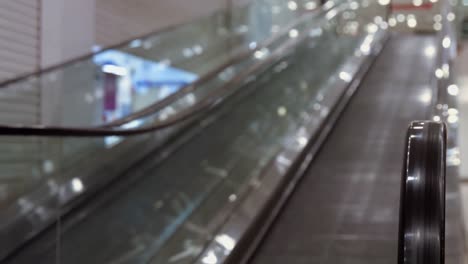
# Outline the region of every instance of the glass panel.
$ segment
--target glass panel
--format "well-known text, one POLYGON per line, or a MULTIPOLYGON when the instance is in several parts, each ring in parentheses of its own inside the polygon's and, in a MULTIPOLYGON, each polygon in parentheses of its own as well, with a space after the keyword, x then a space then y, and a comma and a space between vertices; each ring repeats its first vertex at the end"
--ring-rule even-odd
MULTIPOLYGON (((318 122, 328 115, 335 99, 332 93, 339 82, 349 82, 355 73, 342 70, 353 58, 368 54, 379 27, 385 27, 384 23, 374 23, 375 16, 365 16, 370 10, 351 4, 345 4, 318 16, 309 16, 306 11, 299 17, 304 19, 267 47, 235 64, 231 78, 219 78, 205 91, 213 91, 231 79, 229 90, 223 86, 221 97, 231 96, 201 120, 189 120, 163 130, 127 138, 28 138, 2 137, 2 147, 19 150, 6 156, 5 163, 11 160, 24 164, 22 168, 3 169, 12 175, 2 185, 6 197, 1 204, 6 212, 15 212, 29 220, 30 235, 42 224, 54 224, 5 263, 129 263, 192 263, 212 237, 230 211, 220 214, 231 204, 231 209, 241 200, 245 188, 254 182, 262 184, 262 172, 275 155, 290 145, 304 146, 309 139, 296 136, 303 126, 318 122), (31 159, 24 154, 31 150, 25 148, 29 140, 34 148, 39 148, 39 158, 31 159), (56 212, 66 215, 54 223, 56 212), (82 205, 75 208, 77 201, 82 205)), ((141 122, 168 119, 160 112, 141 122)), ((0 226, 6 226, 12 215, 5 214, 0 226)), ((203 98, 207 94, 194 92, 193 98, 203 98)), ((182 105, 187 96, 180 99, 182 105)))
MULTIPOLYGON (((234 5, 232 9, 219 11, 214 14, 175 28, 132 41, 122 46, 99 52, 91 57, 27 79, 4 86, 1 92, 10 96, 23 96, 26 89, 38 101, 41 124, 60 126, 99 126, 139 111, 177 91, 227 67, 229 62, 266 41, 299 16, 303 9, 284 1, 272 0, 257 0, 245 5, 234 5)), ((5 121, 6 123, 29 124, 34 121, 14 119, 5 121)))

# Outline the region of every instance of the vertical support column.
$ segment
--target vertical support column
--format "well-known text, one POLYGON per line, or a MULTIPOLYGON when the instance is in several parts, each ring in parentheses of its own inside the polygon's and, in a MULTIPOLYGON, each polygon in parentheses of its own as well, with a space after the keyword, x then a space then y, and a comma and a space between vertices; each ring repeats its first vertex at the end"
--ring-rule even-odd
POLYGON ((79 56, 89 53, 95 42, 95 0, 82 0, 78 1, 72 0, 42 0, 41 15, 41 67, 48 67, 79 56))
MULTIPOLYGON (((42 0, 41 13, 41 68, 46 68, 89 53, 95 42, 95 25, 96 7, 95 0, 42 0)), ((60 114, 64 99, 63 95, 64 89, 64 85, 71 85, 66 83, 64 78, 65 72, 59 72, 56 74, 48 76, 41 81, 41 124, 62 124, 62 118, 60 114)))

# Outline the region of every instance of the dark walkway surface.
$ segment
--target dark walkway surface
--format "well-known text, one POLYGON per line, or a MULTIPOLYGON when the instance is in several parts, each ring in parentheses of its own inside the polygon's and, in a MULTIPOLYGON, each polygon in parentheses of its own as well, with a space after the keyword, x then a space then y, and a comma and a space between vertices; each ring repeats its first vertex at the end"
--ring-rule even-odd
POLYGON ((424 55, 424 48, 430 45, 435 45, 435 38, 428 36, 393 36, 379 57, 341 117, 315 160, 251 261, 256 264, 343 263, 371 263, 375 264, 396 263, 400 182, 405 132, 410 121, 428 118, 431 102, 431 79, 436 59, 424 55))

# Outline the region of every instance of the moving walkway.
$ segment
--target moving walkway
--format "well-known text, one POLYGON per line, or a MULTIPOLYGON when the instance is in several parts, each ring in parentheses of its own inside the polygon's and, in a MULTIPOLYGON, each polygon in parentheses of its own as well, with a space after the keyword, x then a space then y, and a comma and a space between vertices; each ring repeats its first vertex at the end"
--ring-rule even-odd
MULTIPOLYGON (((441 41, 450 34, 446 31, 431 35, 405 35, 387 32, 385 23, 361 20, 370 11, 351 3, 334 5, 326 4, 320 11, 305 14, 293 20, 281 31, 262 40, 242 42, 234 57, 204 72, 203 76, 163 99, 135 110, 120 119, 102 123, 90 122, 70 127, 69 122, 35 125, 6 124, 0 127, 3 139, 40 142, 45 156, 40 175, 8 182, 9 191, 1 203, 0 244, 1 263, 394 263, 398 261, 399 206, 406 126, 413 120, 448 119, 452 108, 450 97, 443 93, 450 84, 449 60, 441 41)), ((463 242, 456 187, 456 176, 449 167, 447 177, 447 231, 445 253, 447 263, 461 263, 463 242)), ((454 144, 449 135, 448 147, 453 148, 454 144)))

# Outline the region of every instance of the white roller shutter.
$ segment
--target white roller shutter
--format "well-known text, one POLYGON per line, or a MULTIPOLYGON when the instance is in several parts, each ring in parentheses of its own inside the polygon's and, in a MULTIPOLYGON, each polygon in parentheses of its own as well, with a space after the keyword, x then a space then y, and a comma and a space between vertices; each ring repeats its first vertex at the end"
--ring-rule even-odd
POLYGON ((39 0, 0 0, 0 81, 7 79, 13 78, 19 75, 37 70, 39 65, 39 17, 40 9, 39 0))
MULTIPOLYGON (((0 0, 0 82, 28 73, 38 71, 40 63, 40 0, 0 0)), ((19 194, 29 189, 35 183, 44 178, 43 165, 47 157, 42 155, 43 144, 39 138, 30 138, 5 136, 0 138, 0 163, 1 168, 0 175, 0 204, 6 204, 12 201, 19 194)), ((40 116, 40 92, 37 81, 31 79, 19 84, 13 84, 0 90, 0 124, 12 124, 16 123, 29 124, 37 124, 40 116)))
MULTIPOLYGON (((0 0, 0 82, 28 73, 39 70, 40 61, 40 38, 39 34, 40 26, 40 0, 0 0)), ((4 89, 0 89, 0 123, 13 123, 34 124, 38 122, 39 118, 40 91, 37 83, 30 81, 19 85, 11 85, 4 89)))

